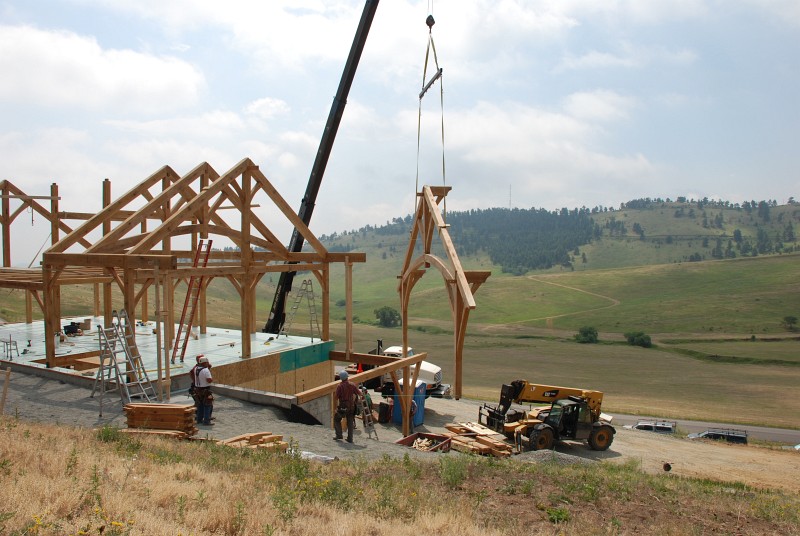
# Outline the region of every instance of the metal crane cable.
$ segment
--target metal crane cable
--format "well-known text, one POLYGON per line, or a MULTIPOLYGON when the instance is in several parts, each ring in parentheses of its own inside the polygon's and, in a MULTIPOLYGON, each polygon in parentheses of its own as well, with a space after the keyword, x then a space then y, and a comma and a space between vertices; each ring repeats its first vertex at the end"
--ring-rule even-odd
MULTIPOLYGON (((422 88, 419 94, 417 152, 415 192, 419 192, 419 175, 421 132, 422 99, 435 82, 439 81, 440 93, 441 127, 442 153, 442 183, 446 186, 445 145, 444 124, 443 101, 443 70, 439 65, 438 59, 432 35, 432 28, 435 23, 434 17, 430 13, 426 19, 426 24, 429 29, 429 33, 422 78, 422 88), (426 84, 427 68, 432 51, 436 71, 426 84)), ((443 201, 443 211, 444 217, 446 220, 446 196, 443 201)))

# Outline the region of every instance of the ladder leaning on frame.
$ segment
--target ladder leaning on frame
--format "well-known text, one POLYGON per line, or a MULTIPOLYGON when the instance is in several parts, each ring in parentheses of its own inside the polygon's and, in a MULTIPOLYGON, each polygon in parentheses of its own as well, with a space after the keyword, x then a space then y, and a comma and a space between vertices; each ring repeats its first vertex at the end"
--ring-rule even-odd
MULTIPOLYGON (((180 363, 184 362, 186 348, 193 324, 197 304, 200 293, 205 277, 192 275, 189 280, 183 309, 175 341, 171 360, 171 364, 175 364, 177 355, 180 354, 180 363)), ((208 240, 204 251, 204 240, 200 240, 193 262, 193 267, 196 268, 201 264, 204 269, 207 265, 208 259, 210 254, 212 241, 208 240)))
POLYGON ((301 287, 298 291, 291 309, 289 317, 280 333, 288 338, 288 333, 303 298, 306 297, 309 311, 310 336, 313 343, 315 331, 321 340, 321 333, 317 316, 313 288, 311 279, 303 280, 301 287))
POLYGON ((100 416, 102 416, 103 396, 105 392, 117 389, 124 404, 130 402, 133 397, 138 397, 149 403, 156 397, 155 389, 148 376, 135 342, 134 328, 129 319, 126 312, 123 308, 119 313, 112 311, 112 323, 110 327, 98 326, 98 338, 100 350, 100 363, 92 390, 91 397, 98 391, 100 395, 100 416))
POLYGON ((361 390, 361 394, 359 398, 360 411, 362 418, 364 428, 367 432, 369 439, 374 434, 374 439, 378 441, 378 435, 374 425, 374 419, 367 400, 367 394, 366 389, 362 385, 361 390))

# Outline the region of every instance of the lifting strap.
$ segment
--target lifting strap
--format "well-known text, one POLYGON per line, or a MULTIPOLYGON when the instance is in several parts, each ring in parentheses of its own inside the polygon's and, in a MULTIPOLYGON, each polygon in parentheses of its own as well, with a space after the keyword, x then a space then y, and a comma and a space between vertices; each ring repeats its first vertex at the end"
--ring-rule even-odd
MULTIPOLYGON (((444 142, 445 144, 444 129, 443 96, 443 84, 442 79, 443 73, 443 69, 439 66, 438 59, 432 35, 432 27, 436 23, 432 15, 428 15, 426 19, 426 24, 429 29, 428 43, 425 56, 422 81, 422 88, 419 94, 418 127, 416 180, 415 185, 415 193, 419 193, 419 173, 421 126, 422 99, 433 84, 439 81, 440 93, 441 127, 442 153, 442 184, 446 186, 446 176, 444 142), (428 63, 432 51, 436 70, 430 80, 426 82, 428 63)), ((443 201, 444 215, 446 221, 446 196, 443 201)))

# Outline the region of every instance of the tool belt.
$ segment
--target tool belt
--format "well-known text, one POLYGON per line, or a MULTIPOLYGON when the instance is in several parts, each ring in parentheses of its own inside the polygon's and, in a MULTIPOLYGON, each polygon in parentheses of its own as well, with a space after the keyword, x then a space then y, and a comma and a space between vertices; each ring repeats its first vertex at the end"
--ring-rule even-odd
POLYGON ((200 403, 210 403, 213 399, 213 395, 210 387, 199 387, 195 386, 194 395, 193 395, 195 400, 200 403))

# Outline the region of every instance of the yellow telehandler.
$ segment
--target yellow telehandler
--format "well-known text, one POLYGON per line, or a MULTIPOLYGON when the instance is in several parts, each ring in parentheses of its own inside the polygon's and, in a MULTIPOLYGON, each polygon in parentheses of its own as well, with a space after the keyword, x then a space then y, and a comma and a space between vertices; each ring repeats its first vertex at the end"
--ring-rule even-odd
POLYGON ((551 449, 556 442, 566 439, 575 440, 586 440, 592 450, 607 450, 612 443, 616 432, 611 423, 611 417, 601 413, 603 393, 592 390, 536 384, 531 383, 526 380, 517 380, 502 386, 499 406, 484 404, 479 410, 479 423, 484 425, 514 440, 517 447, 521 450, 523 437, 527 439, 528 448, 532 450, 551 449), (512 403, 522 404, 529 403, 550 403, 545 407, 533 408, 529 411, 510 410, 512 403))

